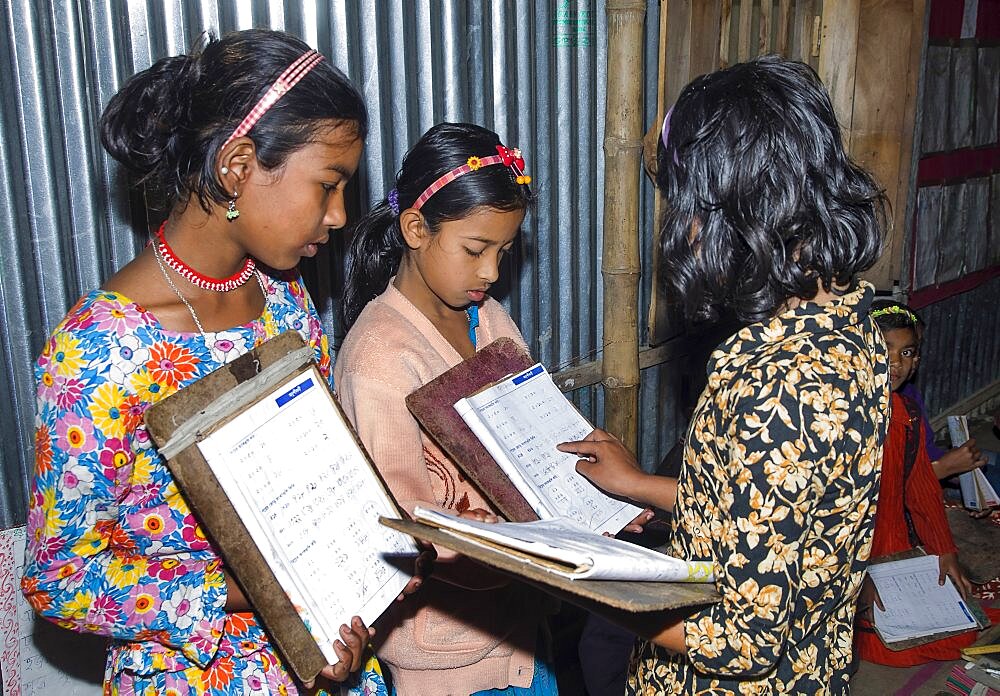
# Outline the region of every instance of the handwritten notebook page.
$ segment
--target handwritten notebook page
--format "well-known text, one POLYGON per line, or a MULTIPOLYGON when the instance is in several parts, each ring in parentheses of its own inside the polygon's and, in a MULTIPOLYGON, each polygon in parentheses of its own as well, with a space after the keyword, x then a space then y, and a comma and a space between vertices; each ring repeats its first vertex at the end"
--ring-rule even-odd
POLYGON ((927 555, 902 560, 871 564, 867 571, 877 589, 885 610, 874 607, 875 624, 884 641, 893 642, 946 632, 975 628, 977 623, 949 577, 943 585, 939 585, 939 556, 927 555))
POLYGON ((390 562, 390 558, 417 553, 411 538, 380 525, 378 516, 399 517, 317 371, 313 368, 286 383, 198 443, 199 448, 255 542, 331 664, 338 662, 331 643, 339 637, 338 628, 356 614, 370 625, 398 595, 410 577, 390 562))
POLYGON ((572 520, 564 518, 518 523, 481 523, 417 506, 413 516, 419 521, 461 536, 468 541, 484 540, 495 551, 499 546, 555 563, 538 563, 555 573, 573 579, 631 580, 671 582, 711 582, 713 578, 713 564, 709 562, 690 562, 593 532, 572 520))
POLYGON ((556 445, 563 442, 581 440, 593 430, 593 426, 584 418, 558 389, 543 365, 537 365, 455 404, 455 408, 542 520, 563 516, 577 521, 592 531, 617 533, 641 512, 642 508, 609 497, 575 471, 578 456, 557 451, 556 445))

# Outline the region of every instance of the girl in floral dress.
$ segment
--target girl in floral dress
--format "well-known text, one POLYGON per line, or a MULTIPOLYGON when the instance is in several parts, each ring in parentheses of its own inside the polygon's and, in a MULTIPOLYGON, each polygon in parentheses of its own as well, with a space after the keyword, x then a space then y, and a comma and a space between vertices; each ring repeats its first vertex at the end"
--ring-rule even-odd
POLYGON ((678 478, 644 474, 621 443, 603 430, 560 448, 579 454, 578 470, 606 490, 674 511, 670 555, 714 562, 719 603, 656 617, 633 618, 631 624, 642 637, 633 653, 626 694, 847 694, 855 605, 871 548, 874 513, 889 405, 886 345, 867 313, 875 292, 857 276, 875 263, 881 249, 883 196, 872 177, 847 158, 830 98, 809 65, 768 56, 700 77, 685 88, 663 125, 656 180, 668 203, 661 233, 667 280, 688 317, 705 319, 726 308, 748 325, 722 343, 709 359, 707 384, 692 415, 678 478))
MULTIPOLYGON (((35 610, 68 629, 112 637, 104 692, 111 694, 294 694, 305 688, 287 673, 243 596, 192 513, 142 424, 144 409, 283 331, 298 331, 312 347, 321 372, 329 378, 331 370, 327 341, 314 307, 295 269, 301 257, 314 255, 332 231, 345 226, 344 187, 357 168, 368 118, 360 95, 344 76, 298 39, 279 32, 253 30, 210 41, 195 53, 163 59, 129 80, 110 102, 100 120, 104 147, 166 205, 169 215, 148 247, 102 286, 82 297, 53 332, 37 362, 36 461, 28 524, 29 540, 23 590, 35 610)), ((323 680, 342 682, 359 669, 370 632, 356 616, 334 646, 340 662, 323 670, 323 680)), ((375 662, 362 674, 367 693, 385 692, 375 662)))

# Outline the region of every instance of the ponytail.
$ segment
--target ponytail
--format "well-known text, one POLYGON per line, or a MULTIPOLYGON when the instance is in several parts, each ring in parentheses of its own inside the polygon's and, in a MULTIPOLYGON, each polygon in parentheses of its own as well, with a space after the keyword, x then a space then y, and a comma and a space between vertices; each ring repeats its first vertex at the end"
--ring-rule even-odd
POLYGON ((387 200, 383 200, 358 222, 347 252, 346 264, 347 268, 342 310, 346 330, 350 329, 367 303, 385 291, 392 276, 397 270, 406 247, 399 224, 399 217, 391 209, 387 200))
POLYGON ((177 181, 170 181, 169 173, 177 161, 188 149, 193 132, 191 121, 191 91, 199 76, 198 60, 194 57, 183 55, 161 59, 149 68, 133 76, 112 98, 101 117, 100 126, 102 144, 111 156, 136 175, 140 184, 150 184, 154 198, 175 199, 180 192, 176 190, 177 181), (175 190, 162 190, 163 185, 175 190))
MULTIPOLYGON (((146 186, 149 201, 166 209, 193 196, 207 212, 213 204, 224 204, 232 194, 224 189, 216 171, 216 158, 224 142, 275 81, 309 46, 298 38, 279 31, 254 29, 230 33, 220 39, 206 38, 188 55, 165 58, 130 78, 112 98, 101 117, 101 140, 110 155, 137 177, 137 182, 146 186)), ((257 160, 268 171, 281 167, 290 155, 315 140, 316 130, 332 125, 348 128, 363 141, 368 127, 367 109, 359 92, 339 70, 324 61, 315 66, 264 115, 246 136, 254 141, 257 160)))

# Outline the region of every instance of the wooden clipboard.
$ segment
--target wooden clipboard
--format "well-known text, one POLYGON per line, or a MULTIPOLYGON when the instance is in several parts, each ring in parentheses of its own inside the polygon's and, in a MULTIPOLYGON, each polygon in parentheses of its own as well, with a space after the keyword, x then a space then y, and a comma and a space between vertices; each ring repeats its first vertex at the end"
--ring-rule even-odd
MULTIPOLYGON (((326 382, 315 368, 312 350, 296 332, 287 332, 269 340, 253 350, 149 408, 144 415, 147 428, 191 508, 221 554, 230 573, 236 578, 291 672, 304 682, 314 679, 328 662, 246 527, 199 448, 198 442, 290 380, 312 370, 319 388, 327 389, 326 382)), ((330 399, 363 454, 364 449, 332 394, 330 399)), ((392 498, 377 471, 372 467, 380 486, 391 503, 392 498)))
POLYGON ((536 363, 515 340, 503 337, 487 345, 470 358, 443 373, 406 397, 406 404, 412 414, 449 457, 507 520, 515 522, 536 521, 539 517, 454 408, 456 402, 513 374, 524 371, 536 363))
POLYGON ((418 539, 454 550, 465 556, 527 582, 550 594, 597 613, 603 613, 602 607, 634 613, 653 612, 714 603, 721 599, 713 583, 657 582, 594 580, 574 580, 546 571, 540 566, 516 560, 509 555, 483 545, 475 544, 439 528, 418 521, 382 518, 382 524, 410 535, 418 539))
MULTIPOLYGON (((976 623, 976 627, 950 631, 945 631, 923 636, 892 642, 886 640, 872 621, 871 627, 887 649, 894 651, 900 651, 930 643, 945 638, 966 633, 971 630, 981 630, 990 626, 990 622, 977 599, 971 596, 964 601, 976 623)), ((912 549, 881 557, 871 562, 871 565, 907 559, 927 555, 922 547, 912 549)))

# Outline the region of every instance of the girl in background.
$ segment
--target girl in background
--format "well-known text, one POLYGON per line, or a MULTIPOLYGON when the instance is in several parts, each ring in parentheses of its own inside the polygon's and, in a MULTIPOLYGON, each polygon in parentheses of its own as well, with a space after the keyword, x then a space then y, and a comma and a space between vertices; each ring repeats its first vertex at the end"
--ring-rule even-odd
MULTIPOLYGON (((302 256, 313 256, 332 231, 345 226, 344 188, 357 168, 369 120, 361 96, 342 74, 300 40, 276 31, 243 31, 209 42, 198 52, 163 59, 130 79, 110 101, 101 118, 102 142, 109 153, 166 205, 168 216, 144 251, 103 285, 80 299, 52 334, 36 364, 37 402, 34 475, 28 521, 29 544, 22 590, 38 613, 69 629, 112 637, 104 691, 113 694, 297 694, 299 689, 275 653, 254 614, 187 505, 141 421, 146 408, 283 331, 297 331, 311 344, 322 374, 331 372, 327 341, 313 305, 295 268, 302 256)), ((322 673, 340 683, 359 667, 370 632, 356 616, 334 647, 340 661, 322 673)), ((365 675, 369 687, 382 685, 375 664, 365 675)))
MULTIPOLYGON (((495 133, 474 125, 444 123, 432 128, 408 151, 390 195, 360 222, 350 248, 343 314, 350 329, 338 353, 335 371, 340 401, 398 503, 410 512, 416 504, 478 519, 494 519, 494 510, 422 430, 405 405, 406 396, 497 338, 508 337, 524 343, 512 319, 487 292, 498 277, 500 261, 512 247, 532 198, 520 153, 503 146, 495 133)), ((544 618, 538 594, 442 549, 433 574, 425 580, 419 599, 397 605, 380 630, 379 657, 389 668, 399 696, 517 694, 556 694, 555 678, 543 658, 539 637, 544 618)))
MULTIPOLYGON (((972 590, 972 585, 959 564, 955 545, 944 508, 942 490, 931 464, 926 445, 926 435, 919 405, 900 392, 917 369, 920 358, 920 323, 916 314, 906 306, 890 300, 874 302, 870 314, 881 331, 888 346, 892 395, 891 413, 883 463, 871 555, 873 560, 920 546, 928 553, 939 556, 940 584, 949 576, 962 596, 967 596, 972 590)), ((934 660, 955 660, 960 658, 960 650, 975 641, 977 634, 975 630, 904 650, 889 650, 879 638, 870 624, 873 603, 882 606, 873 584, 867 578, 859 600, 859 618, 855 641, 858 656, 867 661, 900 667, 922 664, 934 660)))

